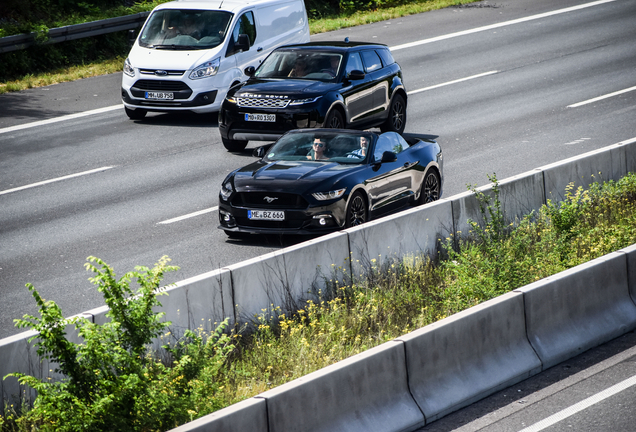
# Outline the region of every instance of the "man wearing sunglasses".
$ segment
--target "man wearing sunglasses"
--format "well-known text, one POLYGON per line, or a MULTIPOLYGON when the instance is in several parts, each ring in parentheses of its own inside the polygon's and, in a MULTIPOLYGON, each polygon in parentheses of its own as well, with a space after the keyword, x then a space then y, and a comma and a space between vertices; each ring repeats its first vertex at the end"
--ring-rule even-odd
POLYGON ((312 160, 325 160, 330 159, 324 154, 327 150, 327 143, 321 137, 316 137, 312 145, 312 148, 307 156, 307 159, 312 160))

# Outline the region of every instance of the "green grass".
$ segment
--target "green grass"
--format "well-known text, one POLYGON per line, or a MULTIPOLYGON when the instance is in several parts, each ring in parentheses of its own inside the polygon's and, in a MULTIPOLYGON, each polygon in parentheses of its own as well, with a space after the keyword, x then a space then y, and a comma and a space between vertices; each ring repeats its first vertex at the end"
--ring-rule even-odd
MULTIPOLYGON (((477 0, 418 0, 406 5, 372 11, 363 11, 318 19, 310 20, 310 32, 314 34, 386 20, 461 4, 470 3, 477 0)), ((122 71, 124 57, 120 56, 88 64, 73 66, 38 74, 27 74, 19 79, 2 82, 0 80, 0 94, 39 87, 117 72, 122 71)), ((76 17, 73 21, 66 21, 62 24, 67 25, 71 23, 80 22, 76 17)), ((166 0, 158 0, 154 3, 160 3, 166 0)))

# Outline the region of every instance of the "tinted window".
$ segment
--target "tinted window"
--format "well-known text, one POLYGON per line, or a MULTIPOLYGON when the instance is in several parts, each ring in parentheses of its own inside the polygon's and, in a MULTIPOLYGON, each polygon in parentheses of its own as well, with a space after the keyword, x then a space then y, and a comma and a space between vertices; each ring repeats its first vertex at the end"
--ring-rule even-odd
POLYGON ((345 75, 346 76, 348 77, 350 73, 354 70, 364 71, 364 68, 361 61, 360 54, 356 52, 357 53, 350 53, 348 57, 345 75))
POLYGON ((365 66, 365 70, 367 73, 372 72, 381 68, 382 64, 380 58, 377 53, 373 50, 366 50, 361 52, 363 60, 365 66))
POLYGON ((396 62, 395 61, 392 56, 389 50, 390 49, 379 49, 381 50, 377 50, 377 52, 381 58, 384 66, 387 66, 392 64, 396 62))
POLYGON ((384 152, 389 151, 397 154, 404 150, 408 145, 404 139, 398 134, 394 132, 388 132, 381 135, 378 139, 374 152, 374 161, 380 161, 384 152))
POLYGON ((325 51, 303 50, 292 50, 280 49, 271 53, 261 65, 255 73, 255 77, 264 78, 293 78, 325 81, 334 80, 337 75, 342 59, 342 54, 325 51))
POLYGON ((238 37, 240 34, 244 34, 248 35, 251 47, 253 45, 256 37, 256 29, 254 21, 254 16, 251 11, 243 14, 239 19, 233 30, 232 34, 232 38, 229 45, 228 51, 228 55, 234 54, 236 50, 234 47, 237 42, 238 44, 238 37))

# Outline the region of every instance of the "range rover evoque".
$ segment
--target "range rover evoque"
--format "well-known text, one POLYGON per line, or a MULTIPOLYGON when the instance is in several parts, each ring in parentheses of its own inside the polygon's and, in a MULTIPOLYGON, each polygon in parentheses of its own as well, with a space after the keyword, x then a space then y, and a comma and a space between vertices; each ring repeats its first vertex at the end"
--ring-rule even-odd
POLYGON ((230 89, 219 111, 219 128, 224 146, 230 151, 242 151, 250 140, 263 141, 274 141, 289 130, 301 128, 347 128, 362 129, 379 126, 382 132, 391 131, 403 133, 406 121, 407 94, 404 86, 402 72, 386 45, 361 42, 345 42, 316 42, 284 46, 273 51, 257 69, 249 68, 245 71, 250 77, 247 81, 230 89))

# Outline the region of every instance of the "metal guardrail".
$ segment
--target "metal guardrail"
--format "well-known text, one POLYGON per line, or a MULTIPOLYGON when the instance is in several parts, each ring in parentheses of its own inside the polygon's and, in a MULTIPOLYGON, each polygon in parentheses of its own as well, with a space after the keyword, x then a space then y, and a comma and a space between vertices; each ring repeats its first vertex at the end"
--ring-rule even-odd
MULTIPOLYGON (((141 12, 136 14, 73 25, 51 29, 47 32, 48 39, 42 43, 47 44, 56 43, 122 31, 136 29, 142 27, 150 12, 141 12)), ((0 53, 3 53, 23 49, 36 44, 36 38, 39 33, 32 33, 16 35, 0 38, 0 53)))

